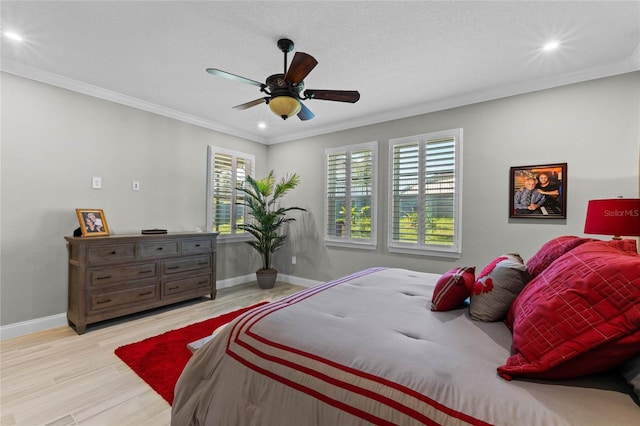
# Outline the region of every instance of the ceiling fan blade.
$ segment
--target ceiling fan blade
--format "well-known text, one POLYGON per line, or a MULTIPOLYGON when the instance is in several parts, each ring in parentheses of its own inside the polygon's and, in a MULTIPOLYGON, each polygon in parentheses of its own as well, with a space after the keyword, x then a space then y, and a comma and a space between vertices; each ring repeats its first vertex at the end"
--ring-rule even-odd
POLYGON ((305 121, 309 120, 315 117, 315 114, 310 110, 301 102, 300 101, 301 109, 297 115, 300 120, 305 121))
POLYGON ((260 87, 267 87, 263 83, 233 74, 218 69, 212 68, 207 68, 206 71, 210 74, 223 77, 232 80, 253 85, 260 87))
POLYGON ((260 98, 240 105, 234 106, 233 109, 242 110, 244 110, 260 104, 264 103, 270 98, 266 97, 263 97, 265 98, 260 98))
POLYGON ((304 79, 318 63, 312 56, 302 52, 296 52, 289 68, 285 76, 285 81, 290 82, 297 84, 304 80, 304 79))
POLYGON ((316 90, 310 89, 304 91, 305 98, 335 101, 354 103, 360 99, 360 95, 358 91, 330 90, 316 90))

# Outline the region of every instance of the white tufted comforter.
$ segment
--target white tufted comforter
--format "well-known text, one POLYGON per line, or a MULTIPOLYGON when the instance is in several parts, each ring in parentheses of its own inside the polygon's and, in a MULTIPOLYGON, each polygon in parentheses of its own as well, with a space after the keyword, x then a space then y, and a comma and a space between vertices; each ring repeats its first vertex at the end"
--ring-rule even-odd
POLYGON ((458 424, 535 425, 640 425, 640 408, 633 402, 628 385, 616 373, 565 382, 505 381, 495 373, 510 354, 511 334, 502 322, 485 323, 469 320, 468 308, 445 312, 430 312, 431 295, 439 275, 399 269, 371 268, 349 276, 302 291, 284 299, 257 308, 238 318, 194 355, 178 381, 172 413, 172 426, 207 425, 339 426, 372 424, 383 425, 458 424))

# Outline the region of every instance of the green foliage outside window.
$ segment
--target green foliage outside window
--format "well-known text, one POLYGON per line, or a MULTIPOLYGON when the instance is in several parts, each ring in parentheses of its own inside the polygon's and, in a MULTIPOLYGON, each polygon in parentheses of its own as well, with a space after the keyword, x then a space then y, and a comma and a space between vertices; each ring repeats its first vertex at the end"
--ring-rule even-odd
MULTIPOLYGON (((350 210, 350 218, 351 234, 352 238, 371 238, 371 221, 370 212, 371 206, 363 206, 359 208, 353 206, 350 210)), ((344 226, 346 218, 346 209, 344 205, 340 209, 336 223, 344 226)))
MULTIPOLYGON (((428 216, 425 219, 425 243, 430 244, 452 244, 454 232, 453 218, 432 218, 428 216)), ((400 236, 399 241, 404 242, 417 242, 418 238, 418 211, 412 210, 411 212, 405 213, 400 220, 399 229, 400 236)))

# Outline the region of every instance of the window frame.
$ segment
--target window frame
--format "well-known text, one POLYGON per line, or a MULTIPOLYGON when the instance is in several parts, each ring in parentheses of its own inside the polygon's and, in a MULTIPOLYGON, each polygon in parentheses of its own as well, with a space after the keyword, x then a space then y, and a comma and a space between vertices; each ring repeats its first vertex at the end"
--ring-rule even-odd
MULTIPOLYGON (((255 156, 248 153, 207 145, 207 189, 206 212, 206 229, 210 232, 217 232, 212 229, 214 224, 213 217, 215 210, 213 206, 213 201, 215 197, 215 191, 213 183, 214 175, 215 158, 216 154, 231 156, 232 166, 232 175, 231 182, 237 182, 237 162, 239 158, 251 165, 245 174, 255 177, 255 156)), ((251 239, 251 235, 245 232, 236 234, 236 211, 237 187, 230 187, 231 198, 230 205, 231 209, 230 216, 230 226, 231 234, 219 233, 217 239, 222 242, 231 241, 245 241, 251 239)), ((244 217, 245 222, 250 218, 246 211, 244 217)))
POLYGON ((462 162, 463 128, 434 132, 389 140, 388 187, 387 248, 389 252, 451 258, 460 258, 462 251, 462 173, 463 169, 462 162), (454 235, 452 244, 444 246, 435 244, 428 244, 424 242, 424 234, 425 230, 424 223, 425 212, 424 203, 419 202, 425 198, 420 194, 424 192, 425 148, 429 140, 437 140, 447 138, 454 138, 454 176, 453 205, 454 235), (418 162, 419 166, 418 181, 419 188, 417 198, 419 221, 418 230, 418 238, 416 242, 403 242, 395 241, 393 237, 394 230, 393 226, 394 222, 393 212, 394 208, 394 148, 398 145, 407 144, 412 141, 418 144, 418 162))
MULTIPOLYGON (((375 250, 377 247, 377 203, 378 181, 378 141, 374 141, 363 143, 325 149, 324 170, 324 224, 323 233, 325 245, 330 246, 344 247, 368 250, 375 250), (371 235, 370 238, 354 238, 350 235, 347 237, 339 237, 328 235, 329 219, 329 159, 330 155, 343 153, 347 155, 347 169, 350 176, 351 168, 351 153, 364 150, 371 150, 371 195, 370 218, 371 235)), ((350 182, 350 178, 346 196, 347 204, 350 205, 352 197, 350 182)))

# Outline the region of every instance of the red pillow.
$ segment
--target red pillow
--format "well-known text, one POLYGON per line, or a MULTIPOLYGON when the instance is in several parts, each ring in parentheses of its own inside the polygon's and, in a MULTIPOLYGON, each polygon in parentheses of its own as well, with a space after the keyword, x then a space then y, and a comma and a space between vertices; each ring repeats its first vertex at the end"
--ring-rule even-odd
POLYGON ((573 236, 562 236, 553 239, 544 244, 529 260, 526 265, 533 279, 545 269, 555 260, 564 254, 584 243, 598 240, 590 238, 584 238, 573 236))
POLYGON ((448 311, 460 306, 469 295, 475 280, 475 267, 457 267, 447 272, 440 277, 436 284, 432 298, 431 311, 448 311))
POLYGON ((636 241, 632 239, 623 239, 619 240, 611 240, 607 242, 610 246, 615 247, 623 251, 628 251, 633 253, 637 253, 637 248, 636 241))
POLYGON ((640 353, 640 259, 640 255, 620 250, 606 242, 597 241, 583 244, 567 253, 552 264, 526 286, 511 306, 509 317, 512 321, 513 339, 513 354, 497 372, 504 378, 510 380, 515 376, 549 379, 572 378, 613 368, 640 353))

